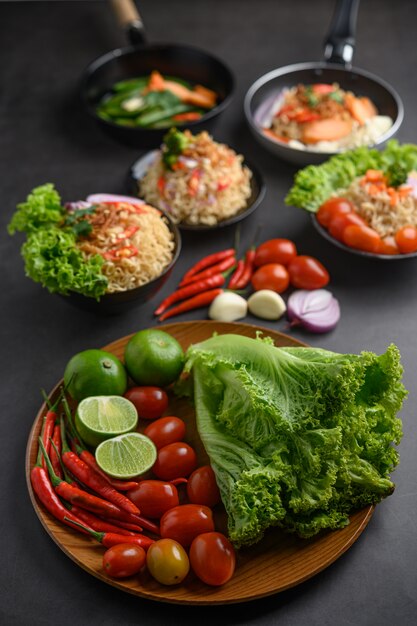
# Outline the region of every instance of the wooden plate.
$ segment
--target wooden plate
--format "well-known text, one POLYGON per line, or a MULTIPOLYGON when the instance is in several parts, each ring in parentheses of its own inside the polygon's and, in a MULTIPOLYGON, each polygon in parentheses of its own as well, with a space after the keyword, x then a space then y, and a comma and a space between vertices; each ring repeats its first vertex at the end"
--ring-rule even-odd
MULTIPOLYGON (((236 573, 233 578, 223 587, 209 587, 190 574, 181 585, 170 587, 160 585, 147 574, 117 581, 106 577, 102 570, 103 547, 92 540, 61 524, 40 505, 33 492, 30 481, 30 471, 36 461, 37 442, 46 408, 44 404, 37 415, 30 433, 26 455, 26 477, 31 501, 40 520, 47 532, 62 550, 78 565, 94 576, 124 591, 146 598, 167 602, 185 604, 222 604, 248 601, 279 592, 294 586, 313 576, 335 561, 355 542, 371 518, 374 507, 369 506, 353 514, 347 527, 337 531, 328 532, 310 540, 303 540, 275 529, 269 531, 261 542, 238 552, 236 573)), ((215 331, 221 334, 233 332, 254 338, 257 331, 262 330, 274 339, 276 346, 295 346, 303 344, 283 334, 267 329, 245 324, 203 321, 171 324, 160 327, 176 337, 185 350, 191 344, 207 339, 215 331)), ((193 410, 189 402, 172 397, 168 413, 181 416, 187 423, 187 440, 196 450, 202 464, 208 461, 195 428, 193 410)), ((103 348, 123 359, 124 348, 129 337, 124 337, 103 348)), ((216 513, 219 531, 223 529, 225 517, 221 510, 216 513)), ((50 394, 52 399, 57 393, 60 382, 50 394)))

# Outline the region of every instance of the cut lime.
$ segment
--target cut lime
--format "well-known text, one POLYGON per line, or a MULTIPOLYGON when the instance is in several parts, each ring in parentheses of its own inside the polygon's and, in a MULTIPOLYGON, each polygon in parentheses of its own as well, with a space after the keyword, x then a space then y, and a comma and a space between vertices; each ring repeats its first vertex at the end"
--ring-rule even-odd
POLYGON ((129 479, 142 474, 149 470, 155 463, 157 456, 157 449, 153 442, 146 436, 136 432, 122 435, 107 440, 101 443, 97 448, 95 454, 97 463, 103 471, 114 478, 129 479))
POLYGON ((79 403, 75 417, 75 424, 79 434, 86 444, 96 446, 102 442, 115 436, 130 432, 136 428, 138 420, 138 414, 136 409, 132 402, 123 397, 117 396, 97 396, 86 398, 79 403))

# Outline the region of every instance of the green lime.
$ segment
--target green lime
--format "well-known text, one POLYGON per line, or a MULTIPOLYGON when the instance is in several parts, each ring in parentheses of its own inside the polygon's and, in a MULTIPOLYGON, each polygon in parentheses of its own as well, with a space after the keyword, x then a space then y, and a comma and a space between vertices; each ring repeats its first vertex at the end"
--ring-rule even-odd
POLYGON ((130 339, 125 349, 125 363, 129 374, 137 384, 142 385, 167 386, 176 380, 182 371, 184 363, 184 353, 181 346, 177 340, 164 331, 152 329, 139 331, 130 339))
POLYGON ((118 435, 131 432, 136 428, 138 420, 138 414, 136 409, 132 402, 125 398, 118 396, 98 396, 86 398, 79 403, 75 416, 75 424, 78 432, 81 437, 88 445, 95 446, 106 440, 118 435))
POLYGON ((143 474, 153 466, 157 457, 157 450, 155 444, 146 436, 136 432, 121 435, 105 441, 98 446, 95 453, 97 463, 103 471, 114 478, 127 479, 143 474))
POLYGON ((65 368, 64 377, 64 382, 72 398, 78 401, 90 396, 109 395, 123 395, 127 387, 127 376, 125 368, 119 359, 111 353, 97 349, 90 349, 78 353, 72 357, 65 368))

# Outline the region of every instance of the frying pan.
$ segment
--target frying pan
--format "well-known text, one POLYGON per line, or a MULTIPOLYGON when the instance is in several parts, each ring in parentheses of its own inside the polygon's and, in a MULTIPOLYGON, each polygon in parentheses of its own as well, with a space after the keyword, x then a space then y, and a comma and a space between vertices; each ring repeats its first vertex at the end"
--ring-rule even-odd
POLYGON ((271 152, 282 159, 301 165, 319 163, 333 155, 335 152, 319 152, 307 149, 300 150, 268 138, 255 120, 256 114, 262 104, 273 100, 285 88, 291 88, 299 84, 328 83, 338 83, 343 90, 351 91, 357 95, 369 97, 378 109, 379 114, 391 117, 394 124, 385 134, 381 135, 374 145, 381 145, 398 131, 403 119, 404 111, 401 98, 392 86, 377 76, 367 71, 351 66, 355 45, 355 34, 359 0, 338 0, 329 33, 324 41, 324 61, 300 63, 276 69, 259 78, 249 89, 244 99, 244 112, 250 128, 256 139, 271 152))
POLYGON ((209 127, 215 118, 222 113, 230 103, 234 89, 234 78, 230 69, 220 60, 207 52, 191 46, 170 43, 154 44, 147 44, 144 24, 132 0, 110 0, 119 23, 124 29, 131 45, 113 50, 93 61, 85 70, 81 84, 81 96, 87 110, 103 130, 117 140, 136 147, 158 147, 167 129, 149 129, 126 127, 101 119, 96 113, 97 106, 104 94, 108 93, 117 81, 151 74, 152 70, 157 70, 163 74, 180 78, 194 83, 203 85, 215 91, 218 95, 218 104, 196 121, 188 122, 180 127, 198 130, 209 127))

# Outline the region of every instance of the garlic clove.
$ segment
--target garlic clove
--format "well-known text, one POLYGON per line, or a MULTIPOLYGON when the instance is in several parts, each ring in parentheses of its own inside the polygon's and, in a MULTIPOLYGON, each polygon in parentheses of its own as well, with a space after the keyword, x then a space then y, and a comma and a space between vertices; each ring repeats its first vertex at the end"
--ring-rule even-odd
POLYGON ((209 318, 213 320, 229 322, 244 318, 247 314, 247 307, 248 309, 247 301, 241 296, 237 294, 229 292, 224 292, 216 297, 211 304, 208 313, 209 318))
POLYGON ((270 320, 277 320, 286 312, 286 306, 284 300, 279 294, 271 290, 264 289, 256 292, 251 295, 248 300, 248 311, 259 318, 270 320))

